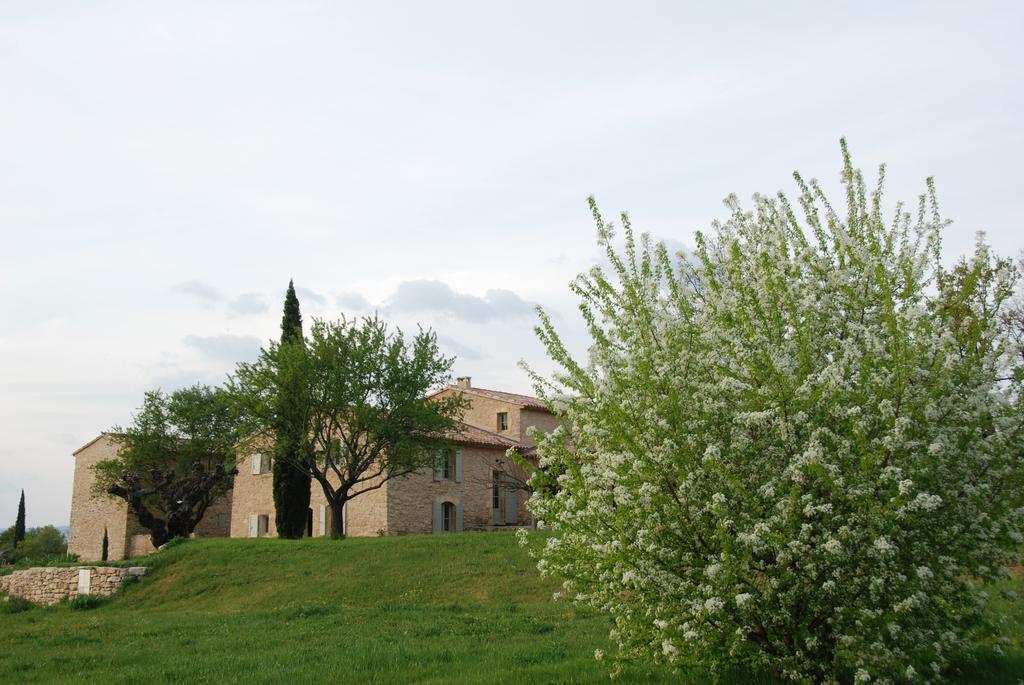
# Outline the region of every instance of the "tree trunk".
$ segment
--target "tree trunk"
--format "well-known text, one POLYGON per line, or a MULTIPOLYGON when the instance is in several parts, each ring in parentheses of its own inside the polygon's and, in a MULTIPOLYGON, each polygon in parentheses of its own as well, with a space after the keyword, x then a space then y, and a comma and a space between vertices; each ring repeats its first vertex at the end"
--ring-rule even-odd
POLYGON ((345 527, 344 506, 348 498, 341 496, 334 498, 331 504, 331 537, 345 537, 346 533, 345 527))

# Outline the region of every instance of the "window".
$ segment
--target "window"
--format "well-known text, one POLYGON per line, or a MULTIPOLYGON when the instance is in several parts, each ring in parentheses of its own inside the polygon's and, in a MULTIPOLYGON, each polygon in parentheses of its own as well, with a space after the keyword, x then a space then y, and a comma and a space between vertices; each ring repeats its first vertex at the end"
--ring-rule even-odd
POLYGON ((443 531, 448 532, 455 530, 455 518, 456 514, 455 509, 455 505, 451 502, 444 502, 442 506, 443 517, 442 526, 443 531))
POLYGON ((228 528, 228 513, 218 513, 218 528, 224 529, 228 528))
POLYGON ((497 429, 499 432, 508 431, 508 412, 498 412, 497 415, 497 429))
POLYGON ((518 522, 519 504, 519 490, 514 478, 499 470, 495 469, 492 473, 492 514, 491 519, 492 525, 514 525, 518 522))
POLYGON ((448 449, 446 450, 439 450, 435 459, 433 471, 433 481, 447 481, 462 482, 462 454, 461 449, 448 449))
POLYGON ((272 468, 272 460, 269 455, 257 453, 252 456, 252 465, 251 472, 255 475, 267 474, 271 472, 272 468))
POLYGON ((492 493, 492 510, 501 510, 501 487, 502 471, 493 470, 492 493))
POLYGON ((439 499, 433 502, 432 523, 432 531, 436 534, 441 534, 449 532, 461 532, 463 529, 463 520, 462 505, 451 501, 444 501, 439 499))
POLYGON ((442 480, 451 480, 453 476, 454 468, 452 461, 452 454, 451 450, 444 450, 441 457, 442 463, 442 480))

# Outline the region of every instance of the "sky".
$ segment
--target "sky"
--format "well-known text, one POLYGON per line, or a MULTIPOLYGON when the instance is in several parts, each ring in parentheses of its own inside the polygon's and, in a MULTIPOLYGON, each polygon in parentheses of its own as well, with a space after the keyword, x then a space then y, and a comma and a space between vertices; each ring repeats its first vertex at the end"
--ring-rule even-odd
POLYGON ((629 211, 634 228, 681 247, 725 213, 724 196, 794 190, 794 169, 835 189, 840 169, 839 138, 846 135, 856 163, 869 174, 886 162, 889 198, 915 201, 927 176, 935 176, 944 215, 954 221, 944 239, 947 260, 969 251, 980 230, 1000 254, 1017 255, 1024 245, 1021 196, 1024 152, 1024 6, 1018 3, 390 2, 0 2, 0 528, 13 522, 21 489, 26 491, 28 526, 67 525, 75 450, 104 430, 129 423, 146 390, 222 382, 238 361, 254 359, 264 342, 278 335, 284 289, 294 277, 305 320, 374 313, 406 331, 433 327, 445 352, 456 355, 455 374, 471 376, 475 386, 530 392, 520 359, 544 373, 552 368, 532 331, 536 304, 550 312, 575 351, 587 346, 567 283, 600 259, 585 198, 593 193, 607 216, 629 211))

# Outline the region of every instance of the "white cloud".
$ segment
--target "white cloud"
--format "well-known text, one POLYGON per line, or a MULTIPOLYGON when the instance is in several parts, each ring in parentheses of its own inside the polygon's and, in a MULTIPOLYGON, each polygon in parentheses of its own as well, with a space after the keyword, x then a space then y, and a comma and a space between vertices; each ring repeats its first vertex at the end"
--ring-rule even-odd
POLYGON ((296 294, 300 301, 300 308, 304 305, 313 305, 309 308, 316 309, 321 308, 326 305, 327 299, 325 296, 313 290, 302 287, 295 287, 296 294))
POLYGON ((459 360, 472 361, 480 361, 486 359, 487 355, 480 349, 451 337, 438 335, 437 340, 442 353, 450 356, 453 355, 459 360))
POLYGON ((256 293, 245 293, 235 298, 228 303, 228 313, 234 316, 244 316, 264 313, 268 311, 269 307, 263 295, 256 293))
POLYGON ((512 291, 504 289, 488 289, 483 297, 455 291, 447 284, 435 279, 402 282, 384 305, 385 311, 396 313, 438 313, 472 323, 486 323, 491 321, 513 319, 532 315, 535 306, 512 291))
POLYGON ((262 344, 260 338, 253 336, 243 336, 227 334, 208 336, 188 335, 182 340, 187 346, 196 350, 209 359, 221 362, 246 362, 254 360, 258 355, 262 344))
POLYGON ((175 292, 191 296, 205 301, 212 302, 220 301, 225 298, 216 288, 209 284, 198 280, 190 280, 177 283, 170 289, 175 292))
POLYGON ((335 297, 335 301, 339 307, 354 312, 359 312, 367 310, 371 305, 365 296, 355 292, 341 293, 335 297))

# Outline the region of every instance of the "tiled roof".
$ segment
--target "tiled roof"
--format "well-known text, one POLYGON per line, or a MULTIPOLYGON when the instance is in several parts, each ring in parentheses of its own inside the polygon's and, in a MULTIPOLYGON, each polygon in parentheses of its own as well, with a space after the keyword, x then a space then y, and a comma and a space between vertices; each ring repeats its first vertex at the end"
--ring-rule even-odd
POLYGON ((535 397, 515 393, 472 387, 468 388, 464 388, 457 386, 450 386, 451 389, 460 391, 472 394, 476 394, 498 400, 513 403, 525 408, 548 412, 550 411, 544 402, 535 397))
POLYGON ((460 422, 460 429, 451 436, 457 444, 461 444, 491 447, 506 449, 519 446, 519 442, 510 438, 464 423, 460 422))

